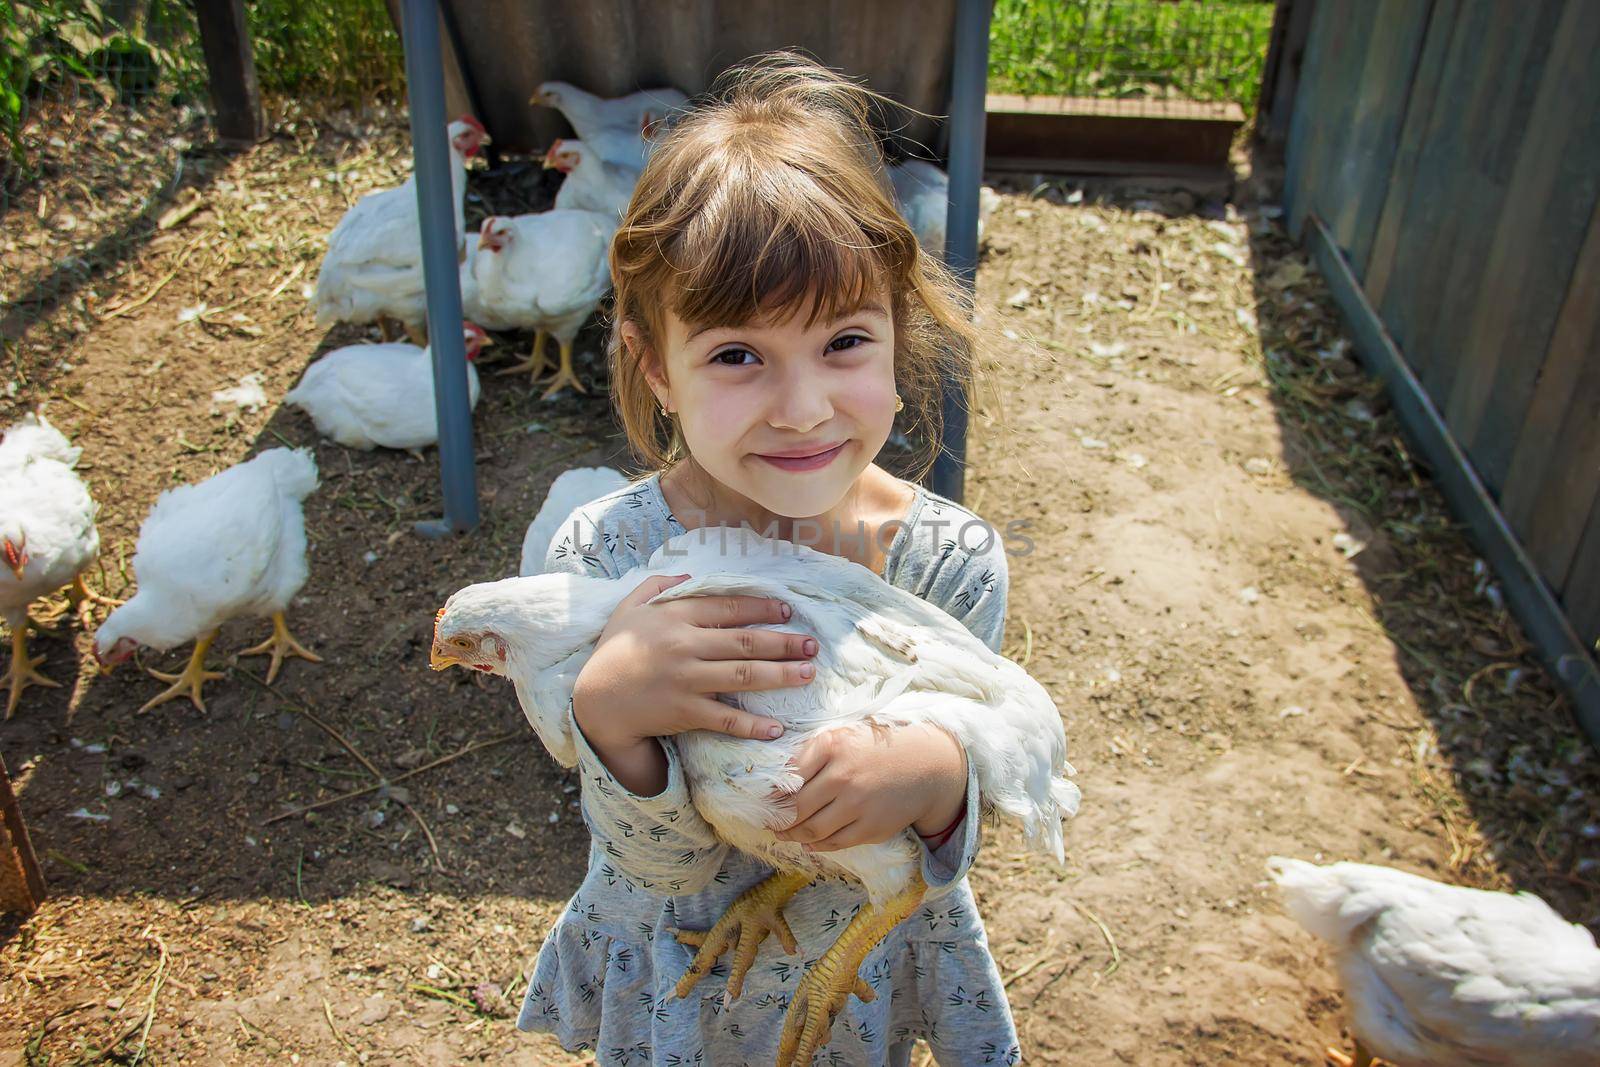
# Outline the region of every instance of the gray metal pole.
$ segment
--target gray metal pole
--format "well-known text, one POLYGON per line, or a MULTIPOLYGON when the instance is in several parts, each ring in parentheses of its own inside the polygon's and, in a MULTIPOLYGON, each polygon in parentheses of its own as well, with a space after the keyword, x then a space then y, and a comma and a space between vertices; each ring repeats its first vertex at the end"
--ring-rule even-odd
MULTIPOLYGON (((945 262, 969 288, 974 289, 978 254, 979 191, 983 173, 989 30, 993 0, 957 0, 952 67, 952 99, 949 123, 949 192, 945 262)), ((944 443, 931 472, 930 489, 958 503, 963 500, 968 414, 964 396, 954 383, 948 383, 943 400, 944 443)))
POLYGON ((444 518, 417 523, 417 532, 432 537, 474 529, 478 522, 472 425, 462 324, 463 320, 446 123, 438 13, 434 0, 403 0, 403 32, 427 305, 428 332, 433 363, 444 518))

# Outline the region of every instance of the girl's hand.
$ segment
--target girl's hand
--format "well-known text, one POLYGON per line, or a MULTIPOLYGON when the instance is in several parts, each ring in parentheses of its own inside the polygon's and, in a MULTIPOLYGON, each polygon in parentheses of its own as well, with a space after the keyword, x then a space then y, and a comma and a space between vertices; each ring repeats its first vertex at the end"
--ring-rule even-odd
POLYGON ((750 624, 783 623, 791 609, 778 600, 751 596, 700 596, 653 604, 646 601, 689 578, 685 575, 648 579, 618 605, 574 685, 574 717, 597 754, 634 749, 649 739, 703 728, 753 740, 780 737, 783 728, 776 720, 755 716, 715 699, 715 694, 809 684, 814 672, 815 640, 809 636, 754 628, 750 624))
POLYGON ((967 773, 965 753, 955 738, 939 727, 923 724, 886 728, 860 723, 821 732, 804 746, 794 764, 805 785, 793 796, 797 820, 776 835, 779 839, 804 843, 812 851, 828 851, 889 840, 912 826, 924 836, 938 833, 957 817, 965 802, 967 773))

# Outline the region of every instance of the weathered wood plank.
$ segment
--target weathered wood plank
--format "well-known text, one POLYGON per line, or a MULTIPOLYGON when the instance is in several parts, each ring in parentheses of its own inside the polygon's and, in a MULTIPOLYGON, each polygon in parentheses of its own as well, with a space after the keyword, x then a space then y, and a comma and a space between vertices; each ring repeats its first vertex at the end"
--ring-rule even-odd
POLYGON ((1595 649, 1600 638, 1600 498, 1597 498, 1589 513, 1584 534, 1580 540, 1561 600, 1576 632, 1590 650, 1595 649))
POLYGON ((1330 189, 1328 222, 1359 278, 1364 278, 1373 231, 1384 200, 1401 126, 1404 121, 1423 42, 1433 6, 1431 0, 1382 0, 1374 20, 1379 29, 1372 37, 1358 86, 1350 125, 1330 189))
POLYGON ((1600 63, 1600 4, 1569 0, 1544 67, 1539 91, 1510 177, 1507 200, 1484 267, 1480 298, 1469 319, 1457 370, 1443 406, 1449 423, 1488 485, 1497 492, 1504 484, 1511 456, 1600 190, 1600 63))
MULTIPOLYGON (((1466 523, 1485 559, 1502 582, 1508 605, 1525 629, 1542 662, 1572 698, 1576 718, 1593 745, 1600 749, 1600 673, 1569 619, 1451 435, 1442 418, 1370 304, 1330 234, 1313 213, 1306 226, 1308 246, 1348 326, 1362 361, 1385 383, 1401 426, 1433 469, 1434 480, 1453 513, 1466 523)), ((1590 521, 1596 586, 1600 588, 1600 514, 1590 521)), ((1600 625, 1600 598, 1596 598, 1591 622, 1600 625)))
POLYGON ((1455 375, 1467 323, 1461 309, 1474 307, 1480 298, 1483 261, 1492 242, 1515 160, 1541 80, 1543 57, 1548 53, 1561 10, 1554 5, 1537 5, 1530 10, 1501 5, 1469 4, 1463 8, 1454 64, 1441 85, 1444 113, 1436 128, 1433 147, 1420 170, 1414 196, 1430 202, 1416 218, 1434 223, 1427 241, 1409 251, 1407 269, 1391 285, 1383 312, 1396 314, 1398 334, 1412 366, 1437 403, 1455 375))
POLYGON ((195 0, 195 10, 215 113, 215 129, 222 140, 253 144, 265 138, 266 128, 242 0, 195 0))
MULTIPOLYGON (((1337 8, 1339 23, 1326 42, 1327 53, 1315 91, 1315 113, 1309 117, 1315 131, 1306 146, 1305 177, 1308 192, 1298 201, 1301 213, 1313 211, 1323 216, 1341 195, 1339 176, 1345 162, 1345 151, 1356 101, 1352 87, 1359 85, 1369 51, 1369 43, 1375 32, 1376 17, 1383 0, 1348 0, 1341 4, 1327 6, 1337 8)), ((1359 174, 1349 184, 1359 184, 1359 174)))
POLYGON ((0 911, 29 914, 35 911, 45 894, 45 884, 14 792, 4 762, 0 759, 0 911))
POLYGON ((1462 0, 1434 0, 1431 16, 1408 101, 1404 124, 1401 130, 1380 215, 1365 262, 1366 268, 1362 280, 1368 300, 1381 308, 1395 263, 1397 247, 1407 218, 1406 209, 1415 191, 1419 157, 1431 147, 1435 108, 1440 98, 1440 84, 1458 27, 1462 0))
POLYGON ((1304 220, 1315 198, 1317 189, 1312 163, 1323 127, 1322 107, 1333 91, 1332 70, 1348 26, 1333 3, 1318 3, 1315 9, 1307 43, 1300 88, 1294 100, 1286 151, 1284 192, 1287 226, 1292 237, 1299 241, 1304 220))
POLYGON ((1502 510, 1519 534, 1546 580, 1557 590, 1563 589, 1593 499, 1600 498, 1600 206, 1598 202, 1592 212, 1583 249, 1571 277, 1548 351, 1544 353, 1533 395, 1521 426, 1500 497, 1502 510))

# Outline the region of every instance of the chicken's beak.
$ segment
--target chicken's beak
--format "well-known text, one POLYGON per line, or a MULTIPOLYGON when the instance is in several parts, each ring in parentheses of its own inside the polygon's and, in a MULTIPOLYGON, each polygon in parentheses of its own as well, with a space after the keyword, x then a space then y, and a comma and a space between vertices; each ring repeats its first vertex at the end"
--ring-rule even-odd
POLYGON ((435 642, 431 648, 429 665, 433 671, 442 671, 454 666, 463 665, 464 661, 453 655, 439 643, 435 642))

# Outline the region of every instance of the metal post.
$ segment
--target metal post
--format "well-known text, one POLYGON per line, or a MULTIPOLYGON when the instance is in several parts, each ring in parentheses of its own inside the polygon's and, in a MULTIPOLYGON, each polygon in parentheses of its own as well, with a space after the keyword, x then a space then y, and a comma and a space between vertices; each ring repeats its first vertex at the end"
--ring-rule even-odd
MULTIPOLYGON (((958 0, 955 18, 949 134, 949 198, 946 233, 946 264, 973 291, 978 257, 979 191, 983 173, 989 30, 993 0, 958 0)), ((955 383, 947 383, 943 401, 944 435, 942 446, 931 472, 930 489, 958 503, 963 499, 968 414, 965 396, 955 383)))
POLYGON ((479 521, 475 477, 473 437, 464 342, 449 155, 447 146, 441 47, 438 32, 438 16, 434 0, 403 0, 403 34, 427 302, 427 318, 435 387, 444 518, 417 523, 417 532, 433 537, 474 529, 479 521))

